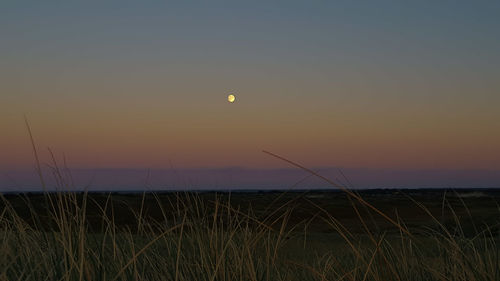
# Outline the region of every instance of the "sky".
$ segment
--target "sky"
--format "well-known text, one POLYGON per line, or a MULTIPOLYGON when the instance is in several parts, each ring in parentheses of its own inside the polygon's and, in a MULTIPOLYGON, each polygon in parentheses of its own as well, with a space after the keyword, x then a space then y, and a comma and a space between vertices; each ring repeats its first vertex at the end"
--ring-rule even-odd
MULTIPOLYGON (((27 177, 17 173, 33 170, 34 158, 24 120, 27 116, 43 163, 50 161, 49 146, 60 160, 64 154, 69 166, 76 170, 109 170, 136 171, 153 170, 220 171, 230 175, 235 168, 255 171, 235 182, 239 185, 269 181, 270 177, 257 171, 279 171, 290 166, 261 152, 266 149, 312 168, 382 171, 373 184, 381 187, 391 182, 391 171, 448 171, 441 175, 430 176, 426 184, 444 186, 451 170, 458 174, 490 175, 480 186, 500 186, 500 35, 500 2, 492 1, 212 1, 7 1, 0 2, 0 172, 22 183, 27 177), (234 93, 237 100, 231 104, 226 101, 228 93, 234 93)), ((415 185, 415 176, 399 177, 398 186, 415 185)), ((208 184, 215 182, 194 172, 208 184)), ((3 179, 0 189, 12 181, 3 179)))

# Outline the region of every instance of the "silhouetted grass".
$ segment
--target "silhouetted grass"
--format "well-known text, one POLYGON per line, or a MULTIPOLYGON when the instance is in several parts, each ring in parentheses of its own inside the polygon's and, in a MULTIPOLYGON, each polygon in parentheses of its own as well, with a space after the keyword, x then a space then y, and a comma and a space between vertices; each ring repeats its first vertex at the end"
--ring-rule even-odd
MULTIPOLYGON (((353 231, 344 222, 317 204, 319 212, 310 218, 321 221, 330 229, 308 231, 311 220, 298 221, 291 219, 295 209, 294 205, 276 205, 267 211, 267 216, 259 215, 252 208, 232 203, 227 195, 182 193, 170 194, 168 203, 158 198, 157 204, 164 205, 165 214, 155 218, 149 217, 146 204, 125 212, 114 213, 114 202, 111 195, 107 201, 96 203, 93 195, 61 192, 44 194, 48 204, 47 217, 39 217, 38 211, 43 205, 31 209, 21 217, 11 203, 17 200, 4 198, 0 216, 0 253, 0 279, 5 280, 499 280, 499 258, 498 233, 493 233, 490 226, 477 226, 477 232, 464 229, 461 224, 462 218, 456 217, 456 224, 442 222, 429 212, 430 219, 435 223, 419 229, 418 233, 410 235, 398 228, 378 230, 371 226, 379 223, 380 219, 370 222, 359 217, 359 224, 366 226, 353 231), (135 224, 117 224, 117 219, 124 215, 135 224), (89 213, 94 217, 92 224, 88 219, 89 213), (90 225, 99 225, 98 230, 90 225)), ((410 233, 403 221, 396 219, 399 225, 410 233)), ((352 204, 363 214, 362 206, 352 204)), ((23 204, 32 205, 28 196, 23 204)), ((311 198, 310 209, 315 205, 311 198)), ((141 202, 143 195, 135 200, 141 202)))

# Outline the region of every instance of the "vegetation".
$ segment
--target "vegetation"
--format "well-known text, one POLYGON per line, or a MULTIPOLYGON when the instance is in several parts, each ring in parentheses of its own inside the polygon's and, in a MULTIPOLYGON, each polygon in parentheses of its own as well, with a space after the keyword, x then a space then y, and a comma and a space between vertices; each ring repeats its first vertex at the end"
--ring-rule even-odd
MULTIPOLYGON (((0 280, 385 280, 500 280, 499 211, 494 192, 490 197, 464 197, 457 193, 436 195, 438 191, 411 195, 401 191, 367 192, 347 194, 339 192, 267 193, 194 193, 93 194, 73 192, 63 192, 36 194, 3 195, 0 213, 0 280)), ((54 173, 61 185, 70 182, 62 171, 55 167, 54 173)))

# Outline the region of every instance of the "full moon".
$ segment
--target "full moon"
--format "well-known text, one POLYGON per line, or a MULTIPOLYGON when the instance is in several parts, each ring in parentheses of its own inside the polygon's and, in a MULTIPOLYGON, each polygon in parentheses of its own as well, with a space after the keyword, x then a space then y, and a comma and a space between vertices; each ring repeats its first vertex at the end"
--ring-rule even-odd
POLYGON ((233 103, 235 100, 235 96, 233 94, 229 94, 227 100, 228 98, 228 102, 233 103))

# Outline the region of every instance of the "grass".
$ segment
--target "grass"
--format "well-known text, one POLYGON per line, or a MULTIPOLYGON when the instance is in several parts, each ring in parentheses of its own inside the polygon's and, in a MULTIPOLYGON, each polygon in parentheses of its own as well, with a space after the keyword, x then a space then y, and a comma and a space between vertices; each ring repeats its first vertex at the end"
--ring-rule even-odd
POLYGON ((476 232, 462 228, 462 219, 456 215, 456 224, 444 224, 429 211, 429 225, 412 231, 402 220, 393 217, 406 232, 394 226, 377 230, 373 226, 383 221, 379 218, 372 221, 362 219, 367 212, 358 203, 350 206, 358 209, 360 229, 352 230, 354 223, 346 224, 329 211, 313 202, 307 208, 312 211, 316 206, 319 211, 308 219, 298 221, 292 217, 302 208, 291 199, 273 206, 247 206, 234 202, 234 195, 182 193, 163 194, 145 194, 129 198, 117 209, 115 205, 123 199, 114 200, 112 195, 107 196, 83 193, 60 193, 42 194, 48 205, 28 196, 4 197, 0 218, 0 280, 500 280, 498 236, 491 226, 476 226, 476 232), (151 205, 155 200, 157 217, 151 217, 151 205), (135 202, 138 206, 125 211, 126 202, 135 202), (120 223, 121 215, 127 217, 133 224, 120 223))

